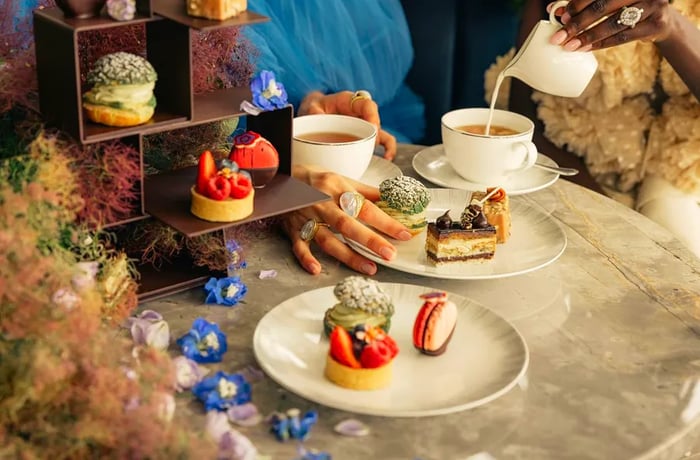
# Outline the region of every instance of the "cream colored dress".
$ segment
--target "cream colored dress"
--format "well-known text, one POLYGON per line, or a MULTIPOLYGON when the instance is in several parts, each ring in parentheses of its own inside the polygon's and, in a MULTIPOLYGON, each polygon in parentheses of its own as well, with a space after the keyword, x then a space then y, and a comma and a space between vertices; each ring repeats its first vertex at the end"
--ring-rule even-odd
MULTIPOLYGON (((545 136, 556 145, 585 158, 589 171, 611 196, 646 215, 671 231, 700 257, 700 104, 666 61, 659 54, 653 43, 637 41, 621 46, 595 51, 600 68, 583 95, 577 98, 563 98, 534 91, 533 98, 538 104, 538 117, 545 123, 545 136)), ((496 76, 514 54, 512 49, 508 55, 499 58, 486 72, 486 100, 490 100, 496 76)), ((676 0, 672 5, 700 25, 700 0, 676 0)), ((505 83, 498 97, 500 107, 507 104, 508 90, 505 83)))

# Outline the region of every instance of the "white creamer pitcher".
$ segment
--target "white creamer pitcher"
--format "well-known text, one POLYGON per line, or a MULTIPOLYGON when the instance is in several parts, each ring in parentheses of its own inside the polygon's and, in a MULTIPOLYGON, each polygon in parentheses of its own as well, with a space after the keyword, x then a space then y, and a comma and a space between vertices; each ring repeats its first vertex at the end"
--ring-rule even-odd
POLYGON ((503 71, 503 77, 516 77, 533 88, 548 94, 565 97, 579 97, 591 80, 597 69, 598 63, 592 52, 568 51, 558 45, 554 45, 549 42, 550 37, 563 26, 555 16, 555 11, 570 2, 563 0, 555 3, 550 11, 549 20, 541 20, 533 29, 519 51, 503 71))

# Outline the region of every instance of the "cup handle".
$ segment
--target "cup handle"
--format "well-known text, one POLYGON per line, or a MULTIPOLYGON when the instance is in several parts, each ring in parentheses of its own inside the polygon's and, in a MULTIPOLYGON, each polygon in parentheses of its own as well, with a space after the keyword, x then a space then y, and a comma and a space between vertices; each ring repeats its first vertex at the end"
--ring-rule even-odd
POLYGON ((516 148, 526 148, 526 156, 522 164, 518 167, 510 171, 513 172, 517 172, 525 170, 533 166, 538 158, 538 150, 534 143, 530 141, 525 142, 519 142, 513 145, 516 148))
POLYGON ((556 10, 561 7, 566 6, 569 2, 569 0, 562 0, 554 3, 551 10, 550 9, 549 18, 550 22, 559 26, 562 27, 564 26, 557 18, 555 14, 556 10))

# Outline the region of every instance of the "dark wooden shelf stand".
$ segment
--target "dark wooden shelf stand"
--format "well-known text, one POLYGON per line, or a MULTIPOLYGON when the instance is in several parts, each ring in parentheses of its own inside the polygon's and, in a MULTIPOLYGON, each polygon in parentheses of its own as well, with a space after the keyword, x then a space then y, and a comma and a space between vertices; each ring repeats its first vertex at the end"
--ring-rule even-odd
MULTIPOLYGON (((228 27, 237 27, 269 21, 266 17, 248 10, 226 21, 212 21, 187 15, 185 0, 137 0, 137 14, 132 21, 118 22, 106 16, 87 19, 66 18, 58 7, 34 10, 34 28, 40 109, 47 124, 62 129, 83 145, 119 139, 133 146, 139 151, 142 175, 137 187, 140 193, 140 202, 135 214, 119 221, 106 223, 105 228, 119 227, 150 218, 156 218, 190 237, 277 215, 329 199, 326 195, 291 177, 291 147, 293 110, 291 106, 252 117, 240 111, 241 101, 253 99, 249 88, 230 88, 194 95, 192 83, 192 46, 194 33, 228 27), (254 213, 249 218, 233 223, 209 223, 189 214, 190 188, 196 180, 196 168, 186 168, 144 178, 143 155, 144 136, 233 118, 246 116, 248 128, 259 133, 275 145, 280 157, 279 173, 266 187, 255 190, 254 213), (159 74, 154 92, 158 104, 153 118, 145 124, 125 128, 111 127, 93 123, 85 117, 82 107, 81 73, 77 34, 87 31, 102 30, 143 23, 146 31, 145 56, 159 74)), ((188 256, 180 256, 159 267, 140 265, 140 301, 150 300, 204 284, 209 277, 222 275, 194 265, 188 256)))

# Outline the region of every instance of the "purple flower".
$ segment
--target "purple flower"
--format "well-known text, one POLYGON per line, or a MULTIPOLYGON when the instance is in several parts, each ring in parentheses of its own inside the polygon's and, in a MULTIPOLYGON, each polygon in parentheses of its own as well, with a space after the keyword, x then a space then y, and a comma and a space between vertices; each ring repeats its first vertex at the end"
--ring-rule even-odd
POLYGON ((209 363, 220 362, 224 353, 227 351, 227 342, 226 335, 219 328, 217 324, 209 322, 202 318, 196 318, 188 333, 179 338, 176 343, 180 346, 183 354, 188 358, 200 363, 209 363))
POLYGON ((326 452, 315 450, 317 449, 306 449, 303 445, 299 444, 297 447, 297 453, 298 457, 294 460, 331 460, 332 458, 330 454, 326 452))
POLYGON ((246 403, 244 404, 231 407, 227 410, 227 414, 230 421, 241 426, 253 426, 258 424, 263 419, 257 408, 253 403, 246 403))
POLYGON ((190 389, 204 377, 209 371, 205 368, 200 366, 194 361, 184 356, 179 356, 173 359, 173 363, 175 368, 175 387, 176 391, 181 392, 185 390, 190 389))
POLYGON ((215 375, 204 379, 195 385, 192 389, 193 394, 203 402, 207 411, 216 410, 222 411, 234 406, 244 404, 250 402, 251 398, 251 389, 250 385, 241 374, 228 374, 222 371, 218 371, 215 375))
POLYGON ((264 110, 272 110, 284 108, 288 103, 288 97, 285 89, 283 85, 277 81, 273 72, 263 70, 251 80, 250 86, 253 97, 253 103, 258 107, 264 110))
POLYGON ((168 323, 162 319, 162 315, 152 310, 145 310, 139 316, 128 319, 132 338, 135 344, 140 345, 146 345, 161 350, 166 350, 170 342, 170 332, 168 323))
POLYGON ((257 451, 255 447, 249 439, 231 427, 225 414, 217 411, 209 411, 207 414, 206 431, 211 438, 217 443, 219 450, 217 458, 221 460, 255 460, 257 457, 257 451))
POLYGON ((227 306, 234 306, 244 297, 247 292, 247 286, 241 280, 239 276, 216 279, 211 277, 204 287, 208 294, 204 302, 210 304, 214 303, 227 306))

